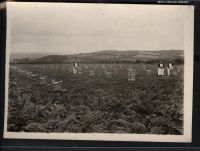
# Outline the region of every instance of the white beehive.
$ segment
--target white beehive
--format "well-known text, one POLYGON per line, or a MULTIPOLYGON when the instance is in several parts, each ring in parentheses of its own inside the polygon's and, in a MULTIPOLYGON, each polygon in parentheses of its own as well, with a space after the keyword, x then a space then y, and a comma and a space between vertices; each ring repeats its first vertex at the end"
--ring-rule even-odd
POLYGON ((151 75, 152 73, 150 69, 149 69, 145 70, 145 71, 147 75, 151 75))
POLYGON ((84 67, 87 71, 88 67, 87 64, 86 66, 85 64, 84 67))
POLYGON ((106 68, 105 65, 102 65, 102 67, 105 71, 106 68))
POLYGON ((112 72, 106 71, 104 71, 105 77, 107 78, 111 78, 112 76, 112 72))
POLYGON ((73 74, 77 74, 78 72, 77 68, 74 67, 72 68, 73 74))
POLYGON ((84 73, 80 70, 78 70, 78 74, 82 74, 84 73))
POLYGON ((37 74, 32 74, 31 77, 37 77, 39 75, 37 74))
POLYGON ((62 91, 62 81, 57 81, 59 82, 53 82, 52 85, 53 91, 62 91))
POLYGON ((128 68, 128 81, 136 81, 136 69, 135 69, 131 66, 129 67, 128 68))
POLYGON ((79 66, 77 62, 75 63, 74 64, 75 69, 76 68, 80 67, 79 66))
POLYGON ((40 84, 40 85, 44 85, 47 84, 47 77, 41 77, 39 78, 40 82, 39 80, 40 84))
POLYGON ((82 74, 82 72, 83 74, 82 69, 80 65, 77 69, 78 70, 78 74, 82 74))
POLYGON ((89 70, 89 76, 94 76, 95 75, 94 70, 89 70))
POLYGON ((52 84, 57 81, 54 79, 52 79, 51 82, 52 84))

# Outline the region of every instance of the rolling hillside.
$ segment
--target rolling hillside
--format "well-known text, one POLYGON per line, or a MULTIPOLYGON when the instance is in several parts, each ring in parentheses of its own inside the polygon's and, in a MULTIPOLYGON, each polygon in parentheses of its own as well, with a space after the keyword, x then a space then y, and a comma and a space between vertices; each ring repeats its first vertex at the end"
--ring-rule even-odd
POLYGON ((182 50, 174 50, 154 51, 143 51, 129 50, 125 51, 111 50, 103 50, 105 51, 101 51, 90 53, 83 53, 71 55, 48 55, 44 56, 34 59, 30 60, 31 63, 58 63, 67 62, 65 63, 73 62, 77 62, 75 61, 82 62, 94 63, 101 62, 109 63, 112 62, 128 62, 143 61, 162 60, 166 61, 170 60, 172 61, 178 59, 183 59, 184 54, 183 56, 184 51, 182 50))

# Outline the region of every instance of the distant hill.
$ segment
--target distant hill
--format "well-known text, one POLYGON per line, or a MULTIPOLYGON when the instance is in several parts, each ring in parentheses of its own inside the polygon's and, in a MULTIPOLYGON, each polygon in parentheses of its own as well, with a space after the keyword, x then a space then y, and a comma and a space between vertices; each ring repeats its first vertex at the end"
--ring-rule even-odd
POLYGON ((125 51, 111 50, 102 50, 104 51, 100 51, 91 53, 83 53, 71 55, 58 55, 52 54, 54 55, 48 55, 33 59, 29 62, 34 63, 60 63, 67 62, 65 63, 74 62, 82 62, 95 63, 100 62, 104 63, 119 62, 133 62, 137 61, 139 62, 143 61, 162 60, 170 60, 172 61, 178 59, 182 59, 183 61, 184 51, 182 50, 173 50, 153 51, 145 51, 129 50, 125 51))
POLYGON ((16 60, 21 59, 26 59, 33 60, 43 57, 50 55, 55 55, 58 53, 50 53, 36 52, 30 52, 32 53, 28 52, 22 52, 14 53, 16 52, 12 53, 11 51, 10 56, 10 60, 13 60, 18 59, 16 60))

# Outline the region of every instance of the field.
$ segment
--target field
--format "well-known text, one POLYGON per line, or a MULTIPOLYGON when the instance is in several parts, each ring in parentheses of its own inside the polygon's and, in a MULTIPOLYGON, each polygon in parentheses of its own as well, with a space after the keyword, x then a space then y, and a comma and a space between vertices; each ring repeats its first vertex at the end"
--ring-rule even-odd
POLYGON ((57 132, 106 133, 127 133, 150 134, 168 134, 183 135, 183 66, 179 65, 182 71, 176 76, 169 76, 157 77, 157 64, 146 64, 146 68, 151 70, 153 74, 147 75, 143 68, 144 64, 135 64, 136 74, 136 81, 127 81, 127 69, 130 64, 81 64, 82 74, 73 75, 72 70, 72 64, 16 64, 10 66, 9 84, 8 131, 17 132, 21 131, 30 132, 57 132), (35 77, 28 77, 15 69, 17 68, 25 71, 29 71, 40 76, 48 76, 49 83, 54 78, 56 81, 63 80, 62 88, 66 91, 60 92, 54 92, 49 89, 47 85, 39 85, 39 80, 35 77), (104 70, 112 72, 112 77, 105 77, 104 70), (90 70, 94 70, 94 76, 88 75, 90 70))

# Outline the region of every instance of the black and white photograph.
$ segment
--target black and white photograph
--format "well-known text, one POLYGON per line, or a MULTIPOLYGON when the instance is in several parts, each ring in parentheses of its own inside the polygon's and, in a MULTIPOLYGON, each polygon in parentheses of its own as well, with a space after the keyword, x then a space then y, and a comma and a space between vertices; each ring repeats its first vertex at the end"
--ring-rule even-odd
POLYGON ((79 3, 64 3, 6 2, 7 13, 6 56, 5 116, 4 127, 4 138, 45 139, 80 140, 138 141, 167 142, 191 142, 192 128, 193 58, 194 14, 194 7, 181 5, 160 5, 79 3))

